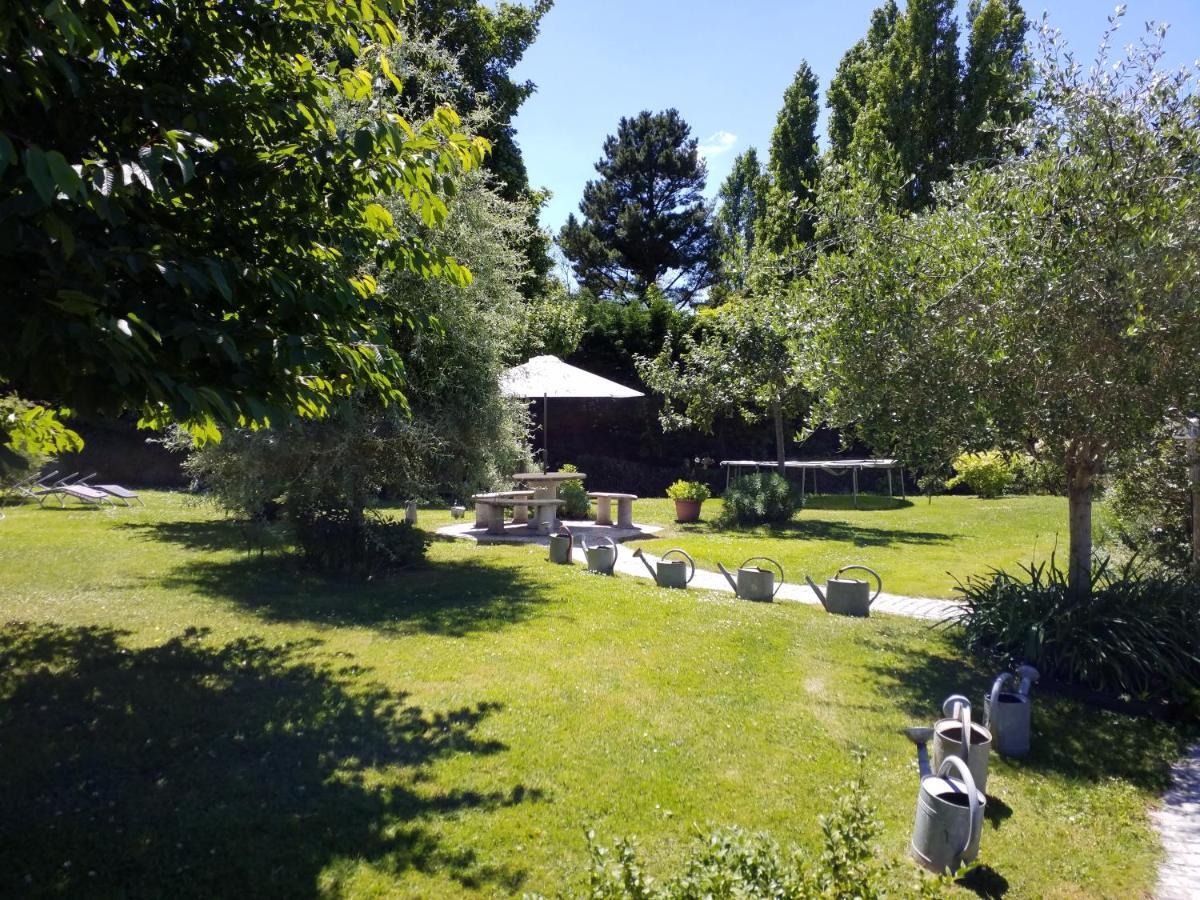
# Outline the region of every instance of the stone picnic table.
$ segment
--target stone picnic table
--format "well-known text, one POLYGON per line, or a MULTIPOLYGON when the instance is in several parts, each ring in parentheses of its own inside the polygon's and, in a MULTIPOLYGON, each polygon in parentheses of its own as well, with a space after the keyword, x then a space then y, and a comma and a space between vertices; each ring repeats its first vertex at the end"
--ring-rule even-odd
POLYGON ((558 472, 536 472, 516 473, 511 477, 515 485, 524 484, 533 490, 535 500, 550 500, 557 499, 558 485, 565 481, 572 480, 583 481, 587 477, 585 473, 556 471, 558 472))

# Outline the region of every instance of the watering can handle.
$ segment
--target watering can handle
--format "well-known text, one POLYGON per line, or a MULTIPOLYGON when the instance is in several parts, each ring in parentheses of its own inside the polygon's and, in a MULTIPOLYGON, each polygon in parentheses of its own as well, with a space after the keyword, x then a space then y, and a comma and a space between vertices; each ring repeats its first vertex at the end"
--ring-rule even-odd
POLYGON ((945 776, 948 767, 956 770, 967 789, 970 817, 970 826, 967 832, 967 839, 962 851, 964 855, 969 848, 974 828, 975 817, 979 808, 978 791, 972 774, 967 764, 957 757, 949 756, 944 759, 938 770, 938 776, 945 776))
POLYGON ((1006 681, 1012 682, 1013 678, 1010 672, 1003 672, 998 675, 993 684, 989 699, 989 705, 988 712, 990 717, 989 721, 995 722, 997 714, 997 706, 999 702, 999 696, 1006 681))
POLYGON ((685 551, 679 548, 672 548, 664 553, 660 559, 664 560, 672 554, 677 554, 682 556, 690 566, 690 572, 684 584, 689 583, 694 578, 696 567, 693 558, 685 551))
POLYGON ((772 594, 773 599, 782 587, 784 582, 784 571, 782 566, 774 559, 763 556, 749 558, 744 561, 739 568, 745 568, 749 563, 761 560, 772 564, 779 572, 779 582, 772 594))
POLYGON ((971 740, 973 730, 970 704, 963 704, 960 708, 960 714, 962 733, 963 755, 963 761, 969 761, 971 740))
POLYGON ((855 564, 845 566, 841 568, 835 573, 835 577, 839 576, 844 572, 855 569, 867 572, 874 577, 877 583, 877 589, 868 602, 869 605, 874 602, 882 591, 882 580, 878 573, 868 567, 861 565, 855 564))

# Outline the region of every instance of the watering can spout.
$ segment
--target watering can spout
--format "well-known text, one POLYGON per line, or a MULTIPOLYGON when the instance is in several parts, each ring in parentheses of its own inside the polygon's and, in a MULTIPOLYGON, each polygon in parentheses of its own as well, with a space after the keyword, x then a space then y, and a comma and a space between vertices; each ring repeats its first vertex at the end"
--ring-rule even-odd
POLYGON ((828 611, 828 603, 826 597, 817 584, 812 580, 810 576, 806 575, 805 578, 807 582, 816 595, 824 608, 828 611))
POLYGON ((934 738, 934 729, 930 727, 911 727, 905 729, 905 733, 909 740, 916 744, 918 757, 919 778, 923 779, 932 775, 932 769, 926 744, 934 738))
POLYGON ((731 588, 737 593, 737 584, 730 572, 723 567, 723 565, 718 562, 717 567, 721 573, 729 583, 731 588))
POLYGON ((657 573, 650 563, 645 557, 643 550, 639 547, 632 554, 635 558, 640 559, 644 566, 646 567, 652 578, 657 578, 657 573))

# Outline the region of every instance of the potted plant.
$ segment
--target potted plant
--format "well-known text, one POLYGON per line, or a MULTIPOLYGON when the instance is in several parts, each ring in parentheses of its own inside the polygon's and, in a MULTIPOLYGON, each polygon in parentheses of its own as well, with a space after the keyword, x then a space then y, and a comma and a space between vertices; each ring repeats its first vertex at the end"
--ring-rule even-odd
POLYGON ((709 488, 702 483, 689 481, 678 480, 667 489, 667 497, 675 501, 676 520, 682 523, 699 521, 702 502, 711 496, 709 488))

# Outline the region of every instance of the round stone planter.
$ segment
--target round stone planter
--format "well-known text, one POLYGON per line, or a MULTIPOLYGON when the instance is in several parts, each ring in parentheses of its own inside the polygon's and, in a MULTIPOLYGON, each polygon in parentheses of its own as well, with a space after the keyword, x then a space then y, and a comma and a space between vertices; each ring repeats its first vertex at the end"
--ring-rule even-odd
POLYGON ((699 521, 702 501, 676 499, 674 502, 676 513, 676 521, 682 523, 694 522, 699 521))

